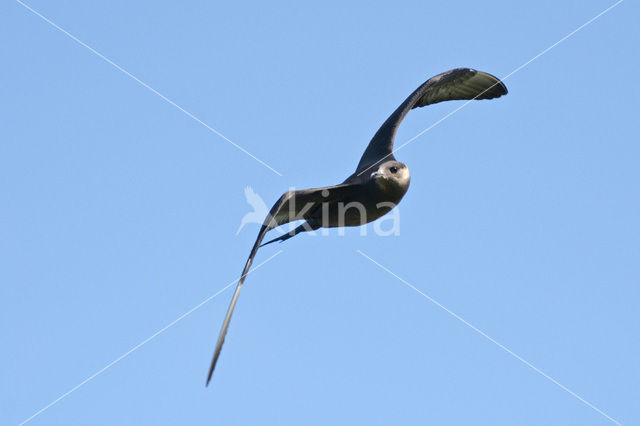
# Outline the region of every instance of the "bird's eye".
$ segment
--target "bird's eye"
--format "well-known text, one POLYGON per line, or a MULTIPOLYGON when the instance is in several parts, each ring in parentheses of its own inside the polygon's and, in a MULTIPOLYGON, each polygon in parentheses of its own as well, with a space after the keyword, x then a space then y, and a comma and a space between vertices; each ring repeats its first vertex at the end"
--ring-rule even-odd
POLYGON ((398 169, 398 167, 394 166, 389 168, 390 172, 394 174, 397 173, 398 169))

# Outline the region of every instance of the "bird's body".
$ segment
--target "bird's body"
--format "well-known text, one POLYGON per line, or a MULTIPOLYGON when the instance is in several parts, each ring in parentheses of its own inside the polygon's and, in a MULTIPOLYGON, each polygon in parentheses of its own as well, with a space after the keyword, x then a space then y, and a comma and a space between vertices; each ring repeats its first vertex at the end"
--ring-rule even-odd
MULTIPOLYGON (((321 226, 326 228, 360 226, 375 220, 384 215, 398 204, 408 189, 410 181, 409 169, 404 164, 394 161, 389 161, 380 166, 378 171, 368 174, 359 176, 355 173, 350 176, 339 186, 327 188, 319 188, 321 197, 326 199, 314 204, 307 216, 307 222, 314 230, 321 226), (394 170, 393 174, 390 169, 394 170)), ((295 201, 295 192, 292 196, 295 201)))
POLYGON ((408 112, 414 108, 449 100, 478 99, 492 99, 506 94, 507 90, 503 83, 492 75, 467 68, 458 68, 433 77, 416 89, 388 118, 373 137, 362 156, 355 172, 339 185, 304 190, 288 191, 276 202, 265 219, 244 268, 222 326, 207 379, 208 384, 221 351, 232 314, 246 276, 259 247, 277 241, 284 241, 299 233, 325 227, 359 226, 382 217, 399 203, 409 188, 410 174, 408 167, 393 157, 393 144, 398 127, 408 112), (302 224, 289 233, 262 244, 263 239, 268 231, 280 225, 297 220, 305 220, 302 224))

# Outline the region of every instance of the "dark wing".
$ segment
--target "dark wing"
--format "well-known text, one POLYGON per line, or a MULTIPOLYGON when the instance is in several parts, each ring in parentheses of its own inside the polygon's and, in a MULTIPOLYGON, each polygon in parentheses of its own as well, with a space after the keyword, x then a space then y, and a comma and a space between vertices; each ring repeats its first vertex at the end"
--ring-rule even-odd
POLYGON ((492 99, 507 94, 507 90, 505 86, 498 78, 487 73, 468 68, 457 68, 432 77, 412 93, 394 112, 384 123, 374 136, 364 153, 358 165, 356 172, 358 174, 384 159, 393 160, 393 144, 398 127, 406 115, 411 109, 450 100, 492 99))
POLYGON ((220 354, 234 309, 247 274, 259 247, 266 233, 280 225, 297 220, 309 219, 312 212, 324 202, 338 201, 352 194, 357 186, 353 184, 341 184, 336 186, 285 192, 274 205, 265 219, 243 270, 224 320, 217 342, 207 378, 207 386, 211 378, 216 364, 220 354))

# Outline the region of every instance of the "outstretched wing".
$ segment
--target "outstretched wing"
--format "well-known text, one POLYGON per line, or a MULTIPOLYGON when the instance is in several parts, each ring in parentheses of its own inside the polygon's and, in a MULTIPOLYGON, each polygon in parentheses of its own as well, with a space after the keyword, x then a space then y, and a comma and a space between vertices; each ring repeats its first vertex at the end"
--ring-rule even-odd
POLYGON ((394 112, 384 123, 371 140, 358 165, 356 172, 358 174, 385 159, 393 160, 393 144, 398 127, 406 115, 411 109, 450 100, 492 99, 507 94, 506 86, 496 77, 487 73, 468 68, 457 68, 432 77, 412 93, 394 112))
POLYGON ((355 189, 356 185, 352 184, 341 184, 336 186, 285 192, 274 205, 265 219, 242 272, 223 323, 217 342, 207 378, 207 386, 211 378, 216 364, 220 354, 235 306, 247 274, 259 247, 264 237, 268 231, 280 225, 297 220, 307 219, 325 202, 331 202, 338 201, 352 194, 355 189))

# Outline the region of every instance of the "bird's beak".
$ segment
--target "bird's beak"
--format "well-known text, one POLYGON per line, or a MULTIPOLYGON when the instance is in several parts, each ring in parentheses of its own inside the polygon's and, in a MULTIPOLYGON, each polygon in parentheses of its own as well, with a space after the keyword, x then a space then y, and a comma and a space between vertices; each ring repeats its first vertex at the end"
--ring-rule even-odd
POLYGON ((381 177, 384 175, 378 171, 373 171, 375 172, 371 173, 370 178, 375 179, 379 177, 381 177))

